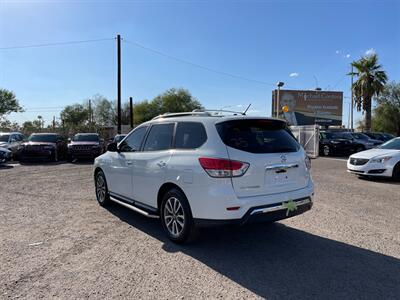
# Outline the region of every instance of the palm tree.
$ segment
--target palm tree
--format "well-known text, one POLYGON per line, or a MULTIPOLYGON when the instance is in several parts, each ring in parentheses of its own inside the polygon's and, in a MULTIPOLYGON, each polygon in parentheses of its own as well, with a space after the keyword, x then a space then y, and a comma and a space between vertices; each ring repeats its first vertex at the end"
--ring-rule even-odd
POLYGON ((372 99, 381 93, 387 81, 387 74, 382 70, 382 66, 378 64, 378 56, 375 54, 365 56, 358 60, 351 63, 355 70, 349 74, 357 77, 357 80, 352 84, 353 95, 357 111, 361 111, 365 112, 365 127, 366 131, 370 131, 371 127, 371 115, 372 99))

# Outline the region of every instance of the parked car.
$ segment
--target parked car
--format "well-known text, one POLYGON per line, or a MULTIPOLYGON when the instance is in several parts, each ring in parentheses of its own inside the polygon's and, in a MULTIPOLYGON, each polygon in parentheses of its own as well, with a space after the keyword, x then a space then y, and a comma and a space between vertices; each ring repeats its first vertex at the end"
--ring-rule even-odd
POLYGON ((388 134, 373 132, 363 132, 363 134, 367 135, 369 138, 377 140, 384 142, 385 142, 395 137, 393 136, 388 134))
POLYGON ((361 133, 347 132, 337 132, 338 136, 340 136, 342 138, 348 139, 358 143, 362 145, 363 147, 362 151, 363 150, 370 149, 380 144, 382 144, 382 141, 374 140, 371 139, 367 136, 361 133))
POLYGON ((395 138, 381 145, 376 148, 354 154, 350 156, 347 162, 347 171, 362 176, 368 176, 391 177, 396 180, 400 180, 400 138, 395 138))
POLYGON ((119 134, 115 136, 112 140, 112 142, 118 143, 122 141, 127 135, 125 134, 119 134))
POLYGON ((21 146, 21 144, 25 141, 25 137, 22 133, 16 132, 8 132, 4 133, 0 133, 0 147, 5 148, 11 151, 12 152, 12 156, 16 153, 21 146))
POLYGON ((17 151, 17 158, 21 161, 25 161, 31 159, 47 159, 53 161, 57 161, 61 159, 65 159, 67 152, 67 145, 65 139, 61 136, 55 133, 34 133, 29 136, 28 141, 23 143, 21 148, 17 151))
POLYGON ((5 148, 1 147, 0 148, 0 164, 2 164, 10 160, 11 160, 12 154, 13 153, 9 150, 5 148))
POLYGON ((71 162, 76 159, 87 158, 92 159, 104 153, 105 149, 104 140, 96 133, 78 133, 71 139, 68 145, 68 152, 67 161, 71 162))
POLYGON ((181 243, 191 237, 194 229, 198 227, 228 224, 242 224, 253 221, 274 221, 294 216, 311 209, 314 189, 310 173, 311 163, 303 149, 289 131, 285 121, 261 117, 257 118, 242 116, 217 116, 204 112, 163 115, 141 125, 129 133, 119 144, 113 143, 108 146, 108 151, 95 159, 94 169, 95 189, 98 202, 101 206, 107 206, 112 201, 149 217, 160 217, 162 225, 168 237, 174 242, 181 243))
POLYGON ((344 155, 346 156, 356 152, 362 151, 366 148, 363 144, 358 142, 351 138, 347 135, 342 135, 342 132, 337 132, 321 131, 320 134, 319 147, 319 151, 320 155, 326 156, 335 155, 344 155))

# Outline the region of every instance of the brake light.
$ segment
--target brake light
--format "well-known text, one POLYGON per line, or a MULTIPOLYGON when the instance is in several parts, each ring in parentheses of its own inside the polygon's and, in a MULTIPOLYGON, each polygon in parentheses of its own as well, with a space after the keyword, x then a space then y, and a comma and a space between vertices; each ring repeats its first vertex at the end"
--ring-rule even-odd
POLYGON ((201 157, 199 160, 200 164, 210 177, 214 177, 221 178, 234 177, 238 177, 244 175, 249 167, 248 163, 226 159, 212 158, 201 157))

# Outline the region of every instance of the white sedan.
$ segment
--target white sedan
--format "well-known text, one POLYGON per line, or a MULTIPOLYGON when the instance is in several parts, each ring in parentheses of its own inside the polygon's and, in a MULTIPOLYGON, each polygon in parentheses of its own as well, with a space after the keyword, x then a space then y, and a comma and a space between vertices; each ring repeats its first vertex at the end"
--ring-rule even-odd
POLYGON ((347 171, 362 176, 368 176, 391 177, 396 180, 400 180, 400 137, 388 141, 376 148, 356 153, 350 156, 347 162, 347 171))

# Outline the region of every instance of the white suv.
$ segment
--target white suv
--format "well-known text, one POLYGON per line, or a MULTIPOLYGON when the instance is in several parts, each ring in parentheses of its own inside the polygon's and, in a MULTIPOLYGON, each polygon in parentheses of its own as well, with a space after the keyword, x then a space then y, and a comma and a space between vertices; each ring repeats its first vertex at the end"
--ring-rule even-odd
POLYGON ((166 233, 171 240, 178 243, 186 241, 197 227, 224 224, 243 224, 249 221, 274 221, 294 216, 311 209, 314 188, 310 173, 310 161, 305 152, 287 128, 286 122, 281 120, 261 117, 257 118, 240 115, 224 116, 211 114, 207 112, 193 112, 189 113, 169 114, 160 116, 135 128, 119 144, 111 143, 108 147, 108 151, 95 159, 94 170, 96 196, 100 205, 105 206, 112 201, 149 217, 160 218, 166 233))

